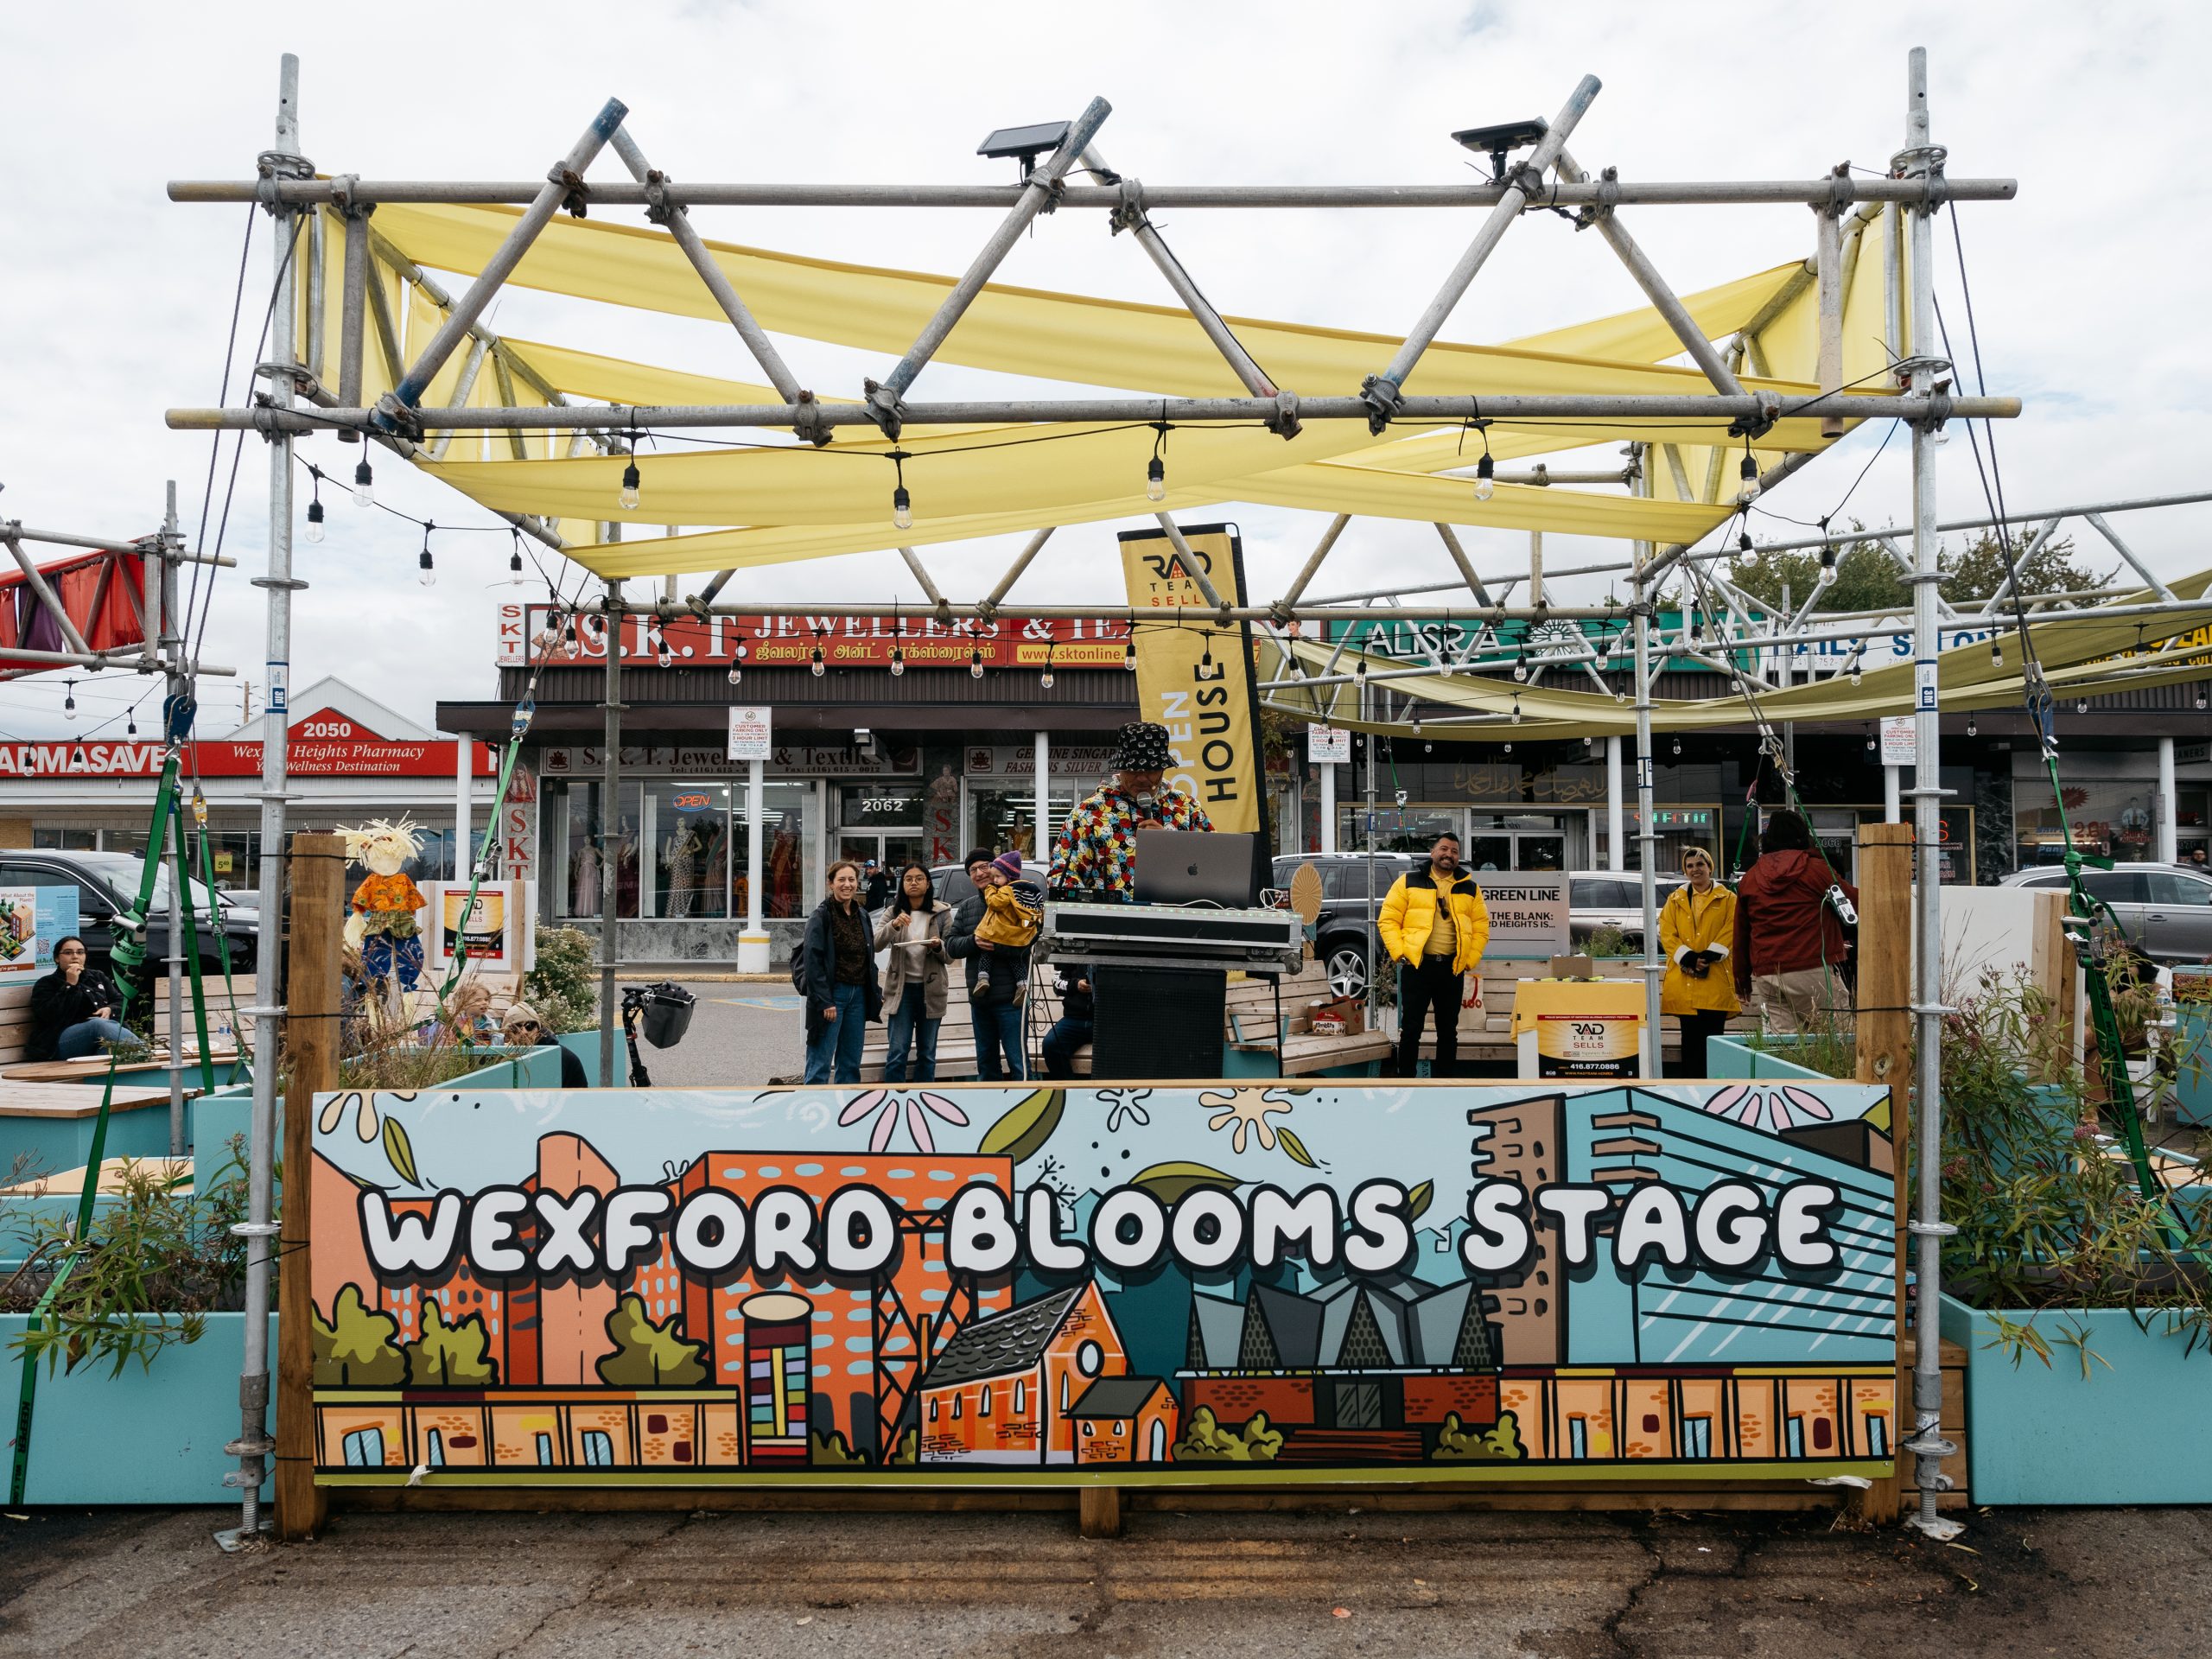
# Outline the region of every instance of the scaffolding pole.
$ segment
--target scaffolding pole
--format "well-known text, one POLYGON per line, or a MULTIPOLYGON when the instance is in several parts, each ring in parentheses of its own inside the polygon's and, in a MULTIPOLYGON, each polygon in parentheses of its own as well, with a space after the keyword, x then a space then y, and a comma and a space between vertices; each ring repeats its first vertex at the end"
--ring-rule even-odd
MULTIPOLYGON (((267 574, 257 582, 266 595, 266 696, 260 789, 257 1006, 248 1011, 256 1022, 249 1149, 248 1220, 240 1227, 246 1246, 240 1436, 226 1451, 238 1458, 239 1469, 230 1478, 243 1491, 240 1524, 234 1533, 217 1536, 230 1549, 261 1532, 260 1493, 273 1445, 267 1421, 270 1387, 268 1336, 272 1255, 277 1056, 282 1050, 284 875, 291 595, 304 584, 291 575, 294 466, 290 434, 271 431, 267 574)), ((290 408, 295 394, 296 275, 290 254, 297 210, 277 201, 270 206, 275 273, 267 394, 275 414, 290 408)), ((271 181, 313 172, 300 147, 297 57, 282 57, 275 144, 259 162, 271 181)))
MULTIPOLYGON (((1963 1529, 1937 1514, 1937 1497, 1949 1484, 1941 1464, 1952 1447, 1942 1437, 1940 1351, 1942 1242, 1950 1229, 1942 1219, 1942 1028, 1941 862, 1942 843, 1939 706, 1936 441, 1940 423, 1923 419, 1911 426, 1916 762, 1913 790, 1916 926, 1913 993, 1915 1079, 1912 1124, 1918 1133, 1916 1214, 1907 1225, 1915 1255, 1916 1343, 1913 1386, 1915 1435, 1906 1449, 1914 1453, 1920 1507, 1907 1523, 1939 1541, 1954 1537, 1963 1529)), ((1923 360, 1937 337, 1934 321, 1931 221, 1942 175, 1942 153, 1930 143, 1925 48, 1910 53, 1906 144, 1892 168, 1924 185, 1922 201, 1909 205, 1910 347, 1914 361, 1923 360)))

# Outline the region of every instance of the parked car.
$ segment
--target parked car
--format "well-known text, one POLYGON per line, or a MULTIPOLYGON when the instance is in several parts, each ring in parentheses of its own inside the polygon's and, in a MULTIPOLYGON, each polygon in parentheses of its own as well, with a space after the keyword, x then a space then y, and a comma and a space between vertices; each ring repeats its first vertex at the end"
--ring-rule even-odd
MULTIPOLYGON (((1637 871, 1579 870, 1569 873, 1570 931, 1576 947, 1587 946, 1594 932, 1609 926, 1618 930, 1627 948, 1640 954, 1643 948, 1643 918, 1641 875, 1637 871)), ((1661 872, 1656 877, 1657 904, 1662 907, 1672 891, 1685 884, 1680 874, 1661 872)))
MULTIPOLYGON (((79 896, 75 930, 84 939, 91 963, 111 970, 116 918, 137 899, 143 869, 141 859, 125 854, 46 849, 10 849, 0 853, 0 887, 75 887, 79 896)), ((233 972, 253 971, 259 925, 258 911, 235 903, 219 890, 215 893, 233 972)), ((188 883, 203 972, 220 973, 224 963, 220 948, 208 935, 208 889, 196 879, 188 883)), ((167 870, 156 871, 149 931, 149 962, 166 957, 169 887, 167 870)))
POLYGON ((1363 852, 1275 856, 1272 861, 1269 885, 1287 891, 1299 866, 1311 862, 1322 880, 1323 904, 1316 930, 1314 950, 1334 993, 1356 998, 1365 995, 1370 949, 1377 963, 1387 957, 1373 921, 1382 900, 1397 878, 1425 861, 1409 854, 1377 852, 1373 856, 1373 906, 1368 904, 1369 855, 1363 852))
MULTIPOLYGON (((2197 962, 2212 959, 2212 876, 2159 862, 2120 862, 2109 870, 2089 868, 2082 875, 2089 896, 2108 905, 2131 943, 2152 958, 2170 962, 2197 962)), ((2040 889, 2066 887, 2068 876, 2062 867, 2041 866, 2018 871, 2005 878, 2001 885, 2040 889)))

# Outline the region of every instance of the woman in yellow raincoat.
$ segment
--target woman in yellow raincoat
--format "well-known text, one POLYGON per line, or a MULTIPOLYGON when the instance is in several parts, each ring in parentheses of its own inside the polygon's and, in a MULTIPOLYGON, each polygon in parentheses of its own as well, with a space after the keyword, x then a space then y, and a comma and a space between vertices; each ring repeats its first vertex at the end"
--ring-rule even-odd
POLYGON ((1675 1074, 1687 1078, 1707 1076, 1707 1038, 1722 1031, 1729 1015, 1739 1010, 1732 965, 1724 965, 1735 938, 1736 895, 1715 881, 1713 859, 1703 849, 1691 848, 1683 855, 1683 868, 1689 883, 1670 893, 1660 914, 1660 944, 1669 963, 1662 985, 1662 1012, 1680 1016, 1681 1058, 1675 1074))

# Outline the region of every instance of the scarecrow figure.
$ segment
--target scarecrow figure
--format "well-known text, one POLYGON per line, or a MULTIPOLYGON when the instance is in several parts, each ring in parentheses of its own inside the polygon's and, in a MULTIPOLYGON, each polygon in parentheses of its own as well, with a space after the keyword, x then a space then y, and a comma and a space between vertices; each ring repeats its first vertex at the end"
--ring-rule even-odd
POLYGON ((365 982, 374 984, 397 978, 401 991, 414 990, 425 960, 416 914, 429 902, 403 868, 422 850, 412 821, 404 818, 398 823, 378 819, 361 829, 344 830, 349 861, 365 864, 371 873, 354 890, 344 939, 361 954, 365 982))

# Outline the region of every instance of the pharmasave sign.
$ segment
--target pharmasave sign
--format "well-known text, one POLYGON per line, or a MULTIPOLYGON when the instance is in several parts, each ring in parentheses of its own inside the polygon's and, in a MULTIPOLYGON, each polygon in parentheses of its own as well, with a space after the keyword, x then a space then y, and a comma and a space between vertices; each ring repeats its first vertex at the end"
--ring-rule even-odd
POLYGON ((1107 1469, 1133 1483, 1541 1479, 1550 1475, 1786 1481, 1886 1473, 1896 1446, 1893 1161, 1885 1089, 1814 1080, 1766 1084, 1027 1088, 1021 1085, 575 1093, 334 1094, 319 1098, 310 1190, 315 1461, 326 1484, 534 1486, 1077 1482, 1107 1469))
MULTIPOLYGON (((288 771, 296 777, 362 777, 453 778, 456 767, 454 740, 391 741, 368 735, 340 739, 303 739, 295 734, 289 749, 288 771)), ((155 778, 161 773, 165 750, 158 742, 21 742, 0 744, 0 779, 155 778)), ((204 740, 197 744, 197 775, 207 778, 258 777, 261 768, 261 744, 204 740)), ((489 747, 472 742, 472 775, 480 778, 496 775, 497 767, 489 747)))

